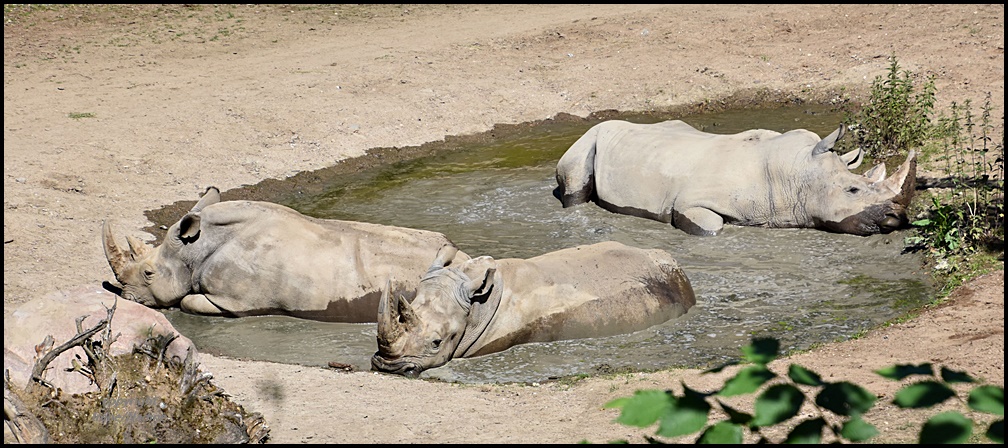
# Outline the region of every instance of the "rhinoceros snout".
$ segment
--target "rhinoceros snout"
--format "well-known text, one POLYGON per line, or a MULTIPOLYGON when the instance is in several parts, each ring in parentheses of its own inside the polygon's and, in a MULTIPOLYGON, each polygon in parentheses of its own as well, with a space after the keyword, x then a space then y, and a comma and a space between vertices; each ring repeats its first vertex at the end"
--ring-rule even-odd
POLYGON ((411 366, 401 371, 401 374, 407 377, 411 378, 415 378, 419 377, 419 376, 422 371, 422 369, 416 366, 411 366))
POLYGON ((416 363, 405 361, 395 361, 391 362, 387 361, 377 353, 371 357, 372 370, 377 371, 405 376, 411 378, 418 378, 424 369, 416 363))
POLYGON ((889 233, 895 230, 897 230, 903 227, 905 220, 898 216, 892 214, 888 214, 878 223, 879 227, 881 233, 889 233))

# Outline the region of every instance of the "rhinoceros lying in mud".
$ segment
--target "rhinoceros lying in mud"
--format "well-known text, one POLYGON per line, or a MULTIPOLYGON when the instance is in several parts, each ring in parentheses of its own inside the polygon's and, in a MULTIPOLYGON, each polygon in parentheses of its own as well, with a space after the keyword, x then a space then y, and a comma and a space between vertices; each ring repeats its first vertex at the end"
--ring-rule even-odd
POLYGON ((702 132, 679 120, 650 124, 636 124, 612 119, 594 126, 572 145, 559 161, 556 170, 559 197, 565 208, 592 200, 609 211, 672 223, 676 227, 692 235, 717 235, 726 223, 744 226, 815 228, 858 235, 887 233, 907 224, 906 209, 915 191, 916 161, 914 150, 893 175, 886 180, 884 165, 879 165, 862 175, 851 173, 861 162, 864 153, 858 148, 842 156, 830 151, 846 129, 842 126, 824 139, 805 129, 793 130, 783 134, 767 130, 751 130, 728 136, 702 132))
POLYGON ((458 250, 449 244, 443 247, 421 280, 412 304, 404 299, 391 298, 386 286, 379 306, 377 330, 378 351, 372 357, 373 370, 417 377, 423 370, 442 366, 454 358, 473 357, 501 351, 518 344, 613 335, 638 331, 682 315, 695 304, 695 296, 689 281, 676 262, 667 252, 658 249, 644 250, 613 242, 603 242, 592 245, 570 248, 527 259, 494 259, 486 255, 449 266, 458 250))
MULTIPOLYGON (((103 229, 103 243, 108 261, 116 278, 122 285, 121 296, 151 307, 168 307, 179 305, 183 311, 197 314, 235 316, 278 314, 325 321, 346 322, 374 322, 382 285, 390 277, 411 279, 429 264, 429 255, 451 241, 440 233, 360 222, 316 219, 279 204, 253 201, 220 201, 219 191, 211 186, 194 207, 179 221, 169 228, 163 244, 152 248, 135 238, 127 237, 129 249, 118 247, 107 222, 103 229)), ((414 280, 401 285, 404 291, 413 291, 418 283, 414 280)), ((470 258, 462 253, 459 262, 470 258)))

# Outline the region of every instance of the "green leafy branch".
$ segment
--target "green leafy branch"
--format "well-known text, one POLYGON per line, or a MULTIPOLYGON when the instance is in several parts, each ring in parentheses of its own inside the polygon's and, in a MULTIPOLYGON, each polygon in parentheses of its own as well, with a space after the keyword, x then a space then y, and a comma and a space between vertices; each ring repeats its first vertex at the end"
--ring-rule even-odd
MULTIPOLYGON (((691 389, 683 383, 683 395, 678 395, 668 390, 638 390, 633 396, 617 398, 605 404, 604 408, 618 408, 622 411, 615 421, 625 425, 645 428, 657 423, 656 436, 673 438, 699 433, 695 443, 742 443, 746 430, 756 435, 759 443, 770 443, 769 439, 761 432, 765 428, 774 427, 797 417, 802 406, 808 401, 817 412, 813 417, 798 420, 785 439, 784 443, 822 443, 824 432, 828 431, 834 439, 860 443, 878 435, 878 430, 861 417, 875 404, 877 397, 863 387, 846 381, 832 382, 823 380, 819 374, 797 364, 790 364, 786 379, 769 383, 779 377, 766 366, 778 355, 779 341, 772 338, 757 338, 742 349, 744 360, 752 364, 741 369, 718 390, 707 393, 691 389), (753 413, 749 414, 726 404, 723 398, 755 393, 762 389, 753 404, 753 413), (728 419, 711 422, 710 412, 716 409, 722 411, 728 419), (798 385, 817 391, 813 396, 806 395, 798 385)), ((911 375, 922 375, 929 379, 905 386, 895 396, 893 403, 902 408, 929 408, 957 396, 948 384, 976 382, 968 374, 942 368, 940 376, 934 374, 931 364, 897 365, 875 371, 881 376, 899 381, 911 375)), ((960 413, 952 411, 935 415, 924 424, 920 433, 920 443, 962 443, 972 434, 973 422, 960 413)), ((970 392, 967 404, 974 411, 1003 416, 1003 387, 981 385, 970 392)), ((990 425, 985 434, 992 441, 1003 443, 1003 418, 990 425)), ((703 372, 715 373, 738 363, 732 363, 703 372)), ((651 443, 663 443, 659 439, 647 437, 651 443)))

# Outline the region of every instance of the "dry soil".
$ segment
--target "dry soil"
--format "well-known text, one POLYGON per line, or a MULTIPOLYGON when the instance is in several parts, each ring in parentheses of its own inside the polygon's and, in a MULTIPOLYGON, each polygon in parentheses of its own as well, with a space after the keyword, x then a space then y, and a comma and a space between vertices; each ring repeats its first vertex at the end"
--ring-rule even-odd
MULTIPOLYGON (((971 99, 975 109, 990 92, 997 136, 1004 136, 1004 5, 557 5, 170 5, 24 7, 5 5, 4 42, 4 309, 44 294, 113 279, 99 244, 102 220, 137 231, 150 225, 143 212, 180 200, 192 200, 210 184, 225 190, 333 165, 378 147, 404 147, 489 130, 497 123, 522 123, 566 113, 582 116, 601 110, 640 111, 718 103, 743 91, 752 97, 829 101, 861 96, 896 55, 901 67, 923 76, 934 74, 940 109, 971 99)), ((247 409, 264 413, 274 442, 345 443, 419 442, 536 443, 604 442, 616 439, 642 442, 652 432, 613 424, 616 412, 601 405, 642 388, 713 389, 732 371, 710 376, 691 369, 614 375, 545 384, 457 385, 381 375, 204 356, 203 366, 247 409)), ((878 409, 866 417, 884 433, 880 441, 912 441, 925 413, 886 406, 899 383, 881 379, 871 371, 890 364, 929 362, 965 371, 1004 387, 1004 281, 1002 268, 959 289, 946 304, 854 340, 833 343, 773 364, 778 373, 795 361, 832 379, 859 383, 880 396, 878 409)))

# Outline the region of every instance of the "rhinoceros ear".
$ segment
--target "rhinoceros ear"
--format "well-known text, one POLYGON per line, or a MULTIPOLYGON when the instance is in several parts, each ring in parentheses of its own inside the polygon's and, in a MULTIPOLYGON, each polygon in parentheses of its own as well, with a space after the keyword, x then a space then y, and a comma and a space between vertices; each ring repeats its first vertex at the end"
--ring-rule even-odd
POLYGON ((496 268, 488 268, 482 278, 476 278, 472 279, 468 286, 470 291, 472 292, 472 296, 483 296, 490 292, 493 286, 493 280, 496 272, 496 268))
POLYGON ((428 273, 444 267, 453 260, 459 249, 451 243, 445 243, 439 250, 434 260, 428 270, 428 273))
POLYGON ((188 243, 193 241, 198 237, 200 229, 200 223, 201 219, 199 213, 189 213, 181 219, 179 223, 179 238, 188 243))
POLYGON ((855 169, 860 166, 864 158, 864 153, 863 149, 859 147, 859 148, 853 150, 840 156, 841 161, 842 161, 847 165, 847 169, 851 170, 855 169))
POLYGON ((496 263, 489 257, 484 256, 466 262, 463 268, 471 279, 468 288, 473 292, 471 298, 480 297, 480 299, 472 301, 470 310, 466 320, 466 327, 452 357, 459 358, 475 355, 470 350, 486 329, 498 309, 503 293, 490 294, 495 282, 496 263), (483 260, 475 264, 471 261, 483 260))
POLYGON ((846 132, 846 125, 841 124, 838 129, 816 144, 812 151, 812 155, 815 156, 832 150, 836 143, 846 132))
POLYGON ((470 293, 470 297, 481 296, 487 294, 493 286, 496 269, 496 262, 491 256, 482 256, 468 261, 463 265, 462 270, 470 280, 466 288, 470 293))

